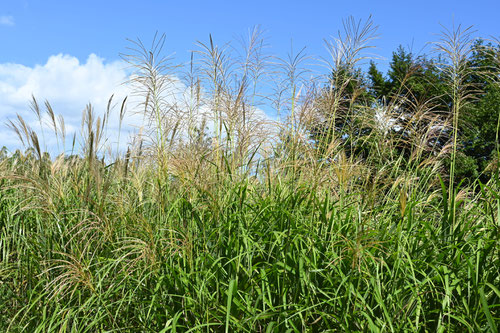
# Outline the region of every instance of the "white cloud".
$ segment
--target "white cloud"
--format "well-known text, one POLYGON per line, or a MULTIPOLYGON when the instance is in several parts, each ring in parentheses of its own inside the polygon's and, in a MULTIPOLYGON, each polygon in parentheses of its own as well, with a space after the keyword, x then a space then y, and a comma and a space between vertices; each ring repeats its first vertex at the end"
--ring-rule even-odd
MULTIPOLYGON (((110 97, 114 94, 114 102, 119 110, 121 100, 130 93, 130 88, 123 84, 127 79, 127 74, 124 62, 118 61, 108 63, 94 54, 90 55, 84 64, 73 56, 58 54, 60 55, 51 56, 45 64, 30 67, 19 64, 8 63, 0 64, 0 146, 19 147, 19 141, 12 132, 4 126, 7 120, 16 118, 16 114, 20 115, 31 125, 36 127, 37 120, 29 105, 32 95, 36 97, 41 107, 45 100, 49 101, 55 113, 63 116, 66 124, 68 137, 80 128, 82 113, 88 103, 92 103, 97 115, 102 115, 105 111, 110 97)), ((110 131, 118 127, 118 109, 110 120, 110 131)), ((138 120, 132 116, 125 120, 125 126, 130 123, 138 120)), ((46 138, 47 145, 50 145, 50 138, 46 138)))
POLYGON ((10 26, 14 26, 15 22, 14 23, 14 18, 11 16, 0 16, 0 25, 10 26))
MULTIPOLYGON (((36 129, 44 147, 51 151, 62 152, 57 147, 57 140, 48 128, 50 122, 48 116, 44 116, 44 136, 41 132, 37 117, 30 109, 30 102, 33 94, 44 111, 44 100, 49 101, 55 113, 63 117, 67 133, 66 152, 70 149, 71 139, 76 132, 77 139, 80 133, 82 117, 82 112, 89 102, 93 105, 96 115, 103 115, 107 107, 109 98, 114 95, 113 101, 116 106, 110 117, 107 130, 108 143, 115 147, 118 137, 119 111, 123 99, 128 95, 127 106, 128 113, 123 122, 120 137, 120 147, 125 147, 129 138, 129 133, 136 131, 143 125, 143 116, 133 113, 140 101, 136 95, 132 94, 134 88, 123 83, 130 79, 127 64, 122 61, 107 62, 93 53, 83 62, 72 56, 60 54, 49 57, 45 64, 31 67, 19 64, 9 63, 0 64, 0 149, 5 144, 11 151, 22 146, 15 133, 4 125, 8 119, 15 119, 17 114, 21 115, 29 125, 36 129)), ((164 99, 169 105, 176 105, 173 116, 177 119, 184 119, 187 108, 185 104, 190 104, 190 97, 185 85, 175 76, 170 77, 172 88, 164 99)), ((212 114, 206 105, 200 109, 195 121, 199 121, 204 113, 209 119, 212 114)), ((269 120, 268 116, 260 109, 255 109, 253 117, 263 120, 269 120)))

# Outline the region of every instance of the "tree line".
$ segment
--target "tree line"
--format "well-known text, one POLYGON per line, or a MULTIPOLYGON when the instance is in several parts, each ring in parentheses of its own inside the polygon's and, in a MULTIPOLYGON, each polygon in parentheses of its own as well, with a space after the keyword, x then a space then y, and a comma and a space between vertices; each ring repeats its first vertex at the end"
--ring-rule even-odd
MULTIPOLYGON (((364 159, 373 158, 373 151, 379 149, 382 141, 390 142, 390 146, 379 157, 383 165, 384 154, 396 154, 410 160, 417 144, 421 146, 419 151, 422 156, 438 156, 442 159, 444 171, 449 172, 451 161, 449 153, 454 126, 452 122, 453 96, 454 92, 450 80, 450 74, 442 70, 447 60, 440 55, 433 57, 424 54, 418 56, 400 45, 393 53, 387 72, 383 74, 372 60, 367 71, 347 66, 340 66, 332 72, 329 84, 322 88, 317 99, 317 121, 310 126, 311 137, 320 151, 334 140, 340 140, 346 149, 345 153, 364 159)), ((498 137, 500 118, 500 47, 478 38, 472 45, 465 62, 460 92, 464 96, 458 117, 454 183, 470 184, 476 179, 486 182, 498 166, 498 137)))

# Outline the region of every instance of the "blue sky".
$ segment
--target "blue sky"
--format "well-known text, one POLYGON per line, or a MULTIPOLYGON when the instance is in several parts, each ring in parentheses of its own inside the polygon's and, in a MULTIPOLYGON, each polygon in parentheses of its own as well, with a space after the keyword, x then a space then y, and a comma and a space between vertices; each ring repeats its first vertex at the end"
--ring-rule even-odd
POLYGON ((217 41, 227 41, 246 32, 248 28, 258 24, 266 31, 273 53, 286 54, 292 37, 296 46, 307 46, 308 53, 315 55, 324 55, 323 38, 327 38, 341 28, 342 19, 350 15, 363 19, 372 13, 375 23, 379 25, 380 39, 376 42, 378 54, 388 58, 399 44, 410 46, 417 52, 428 42, 434 40, 441 29, 440 24, 450 27, 453 22, 465 25, 474 25, 482 36, 500 35, 499 15, 500 4, 499 0, 477 1, 372 1, 260 1, 156 1, 152 0, 132 1, 108 1, 0 0, 0 16, 11 20, 12 24, 0 24, 0 38, 1 42, 0 63, 10 62, 19 63, 29 66, 45 63, 49 56, 60 53, 69 54, 84 61, 91 52, 108 60, 117 59, 120 52, 125 51, 127 37, 133 39, 139 37, 148 41, 156 31, 167 33, 167 52, 175 52, 179 61, 185 61, 197 40, 206 41, 210 32, 217 41))
POLYGON ((32 93, 41 100, 49 99, 56 112, 64 115, 69 133, 77 130, 82 108, 90 101, 102 110, 111 94, 122 97, 128 92, 121 84, 128 75, 119 55, 131 44, 126 40, 140 38, 148 43, 157 31, 166 34, 165 53, 175 55, 175 63, 187 62, 198 41, 207 42, 210 33, 216 42, 222 44, 247 34, 249 29, 259 24, 263 28, 269 46, 268 53, 282 57, 286 56, 292 40, 295 49, 306 47, 307 54, 316 57, 327 57, 323 39, 336 34, 342 27, 342 20, 350 16, 364 20, 371 15, 381 37, 373 43, 376 48, 373 52, 382 57, 378 62, 382 69, 386 68, 393 51, 401 44, 412 49, 414 53, 428 52, 431 48, 422 51, 428 42, 436 41, 443 26, 451 28, 453 24, 472 25, 478 30, 477 37, 500 36, 500 0, 458 1, 275 1, 178 1, 143 0, 139 1, 108 1, 0 0, 0 145, 14 146, 15 139, 2 124, 19 113, 33 123, 33 118, 29 118, 29 100, 32 93))

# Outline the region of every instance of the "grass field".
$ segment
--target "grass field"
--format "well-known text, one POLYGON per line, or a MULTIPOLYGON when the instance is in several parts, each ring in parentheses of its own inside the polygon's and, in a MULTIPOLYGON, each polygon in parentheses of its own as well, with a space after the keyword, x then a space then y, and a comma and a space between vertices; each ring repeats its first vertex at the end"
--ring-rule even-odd
MULTIPOLYGON (((439 46, 450 57, 444 70, 449 72, 451 105, 439 128, 450 128, 447 145, 429 147, 438 118, 431 118, 431 111, 420 107, 413 118, 420 122, 410 137, 390 136, 376 119, 374 105, 355 106, 356 95, 343 74, 329 75, 324 89, 308 79, 301 68, 304 58, 299 52, 268 71, 258 33, 250 36, 244 57, 233 58, 211 41, 202 45, 186 75, 188 88, 184 102, 172 103, 168 93, 174 68, 160 57, 162 38, 157 39, 150 51, 138 41, 128 60, 138 68, 132 82, 145 102, 140 109, 148 123, 141 136, 128 143, 128 150, 119 149, 114 138, 107 139, 106 127, 113 111, 108 109, 98 118, 90 106, 84 112, 81 135, 68 144, 63 124, 49 107, 33 102, 33 109, 40 119, 52 119, 52 137, 58 138, 63 154, 45 153, 41 133, 36 133, 21 117, 10 124, 28 149, 0 157, 0 332, 207 332, 211 331, 240 332, 498 332, 500 316, 500 181, 497 165, 493 164, 489 183, 473 182, 467 186, 454 183, 457 123, 471 93, 466 87, 463 57, 469 41, 462 35, 444 35, 439 46), (344 126, 341 132, 326 133, 315 143, 308 137, 318 109, 325 110, 319 117, 332 125, 340 118, 355 117, 354 125, 371 129, 367 133, 344 126), (283 78, 268 96, 281 121, 270 121, 257 116, 261 91, 269 92, 273 77, 283 78), (404 140, 407 154, 397 153, 404 140), (355 142, 363 145, 362 153, 353 148, 355 142)), ((346 35, 330 45, 332 73, 356 66, 374 33, 374 26, 347 21, 346 35)), ((395 102, 386 107, 386 116, 397 109, 395 102)), ((124 109, 117 111, 121 122, 124 109)))

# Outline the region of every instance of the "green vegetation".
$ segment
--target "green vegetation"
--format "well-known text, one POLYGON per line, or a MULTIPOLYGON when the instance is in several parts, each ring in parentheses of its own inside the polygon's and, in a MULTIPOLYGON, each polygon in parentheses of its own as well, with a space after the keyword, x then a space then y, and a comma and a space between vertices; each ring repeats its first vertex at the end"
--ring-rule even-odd
MULTIPOLYGON (((261 33, 255 29, 245 45, 243 55, 234 57, 230 49, 218 47, 212 39, 200 47, 184 76, 187 89, 181 94, 175 93, 174 66, 160 54, 164 38, 155 39, 150 50, 138 40, 127 59, 137 70, 131 81, 144 103, 139 107, 149 126, 130 142, 123 155, 106 131, 112 116, 112 99, 102 117, 97 117, 90 104, 83 113, 81 137, 72 139, 71 149, 67 149, 64 124, 47 102, 44 109, 33 99, 32 108, 41 123, 47 118, 63 152, 53 158, 43 150, 43 141, 21 116, 9 124, 28 148, 23 152, 0 151, 0 331, 14 332, 288 332, 445 332, 498 332, 500 317, 500 179, 498 167, 499 99, 499 53, 496 44, 474 43, 468 31, 445 33, 437 46, 440 55, 435 59, 415 58, 403 49, 396 51, 386 79, 372 63, 367 76, 358 67, 376 30, 369 19, 365 24, 350 19, 345 22, 345 33, 328 45, 332 56, 328 76, 311 81, 302 65, 307 58, 302 51, 278 62, 263 54, 261 33), (282 120, 273 122, 258 116, 261 103, 272 105, 282 120), (272 81, 276 90, 267 94, 272 81)), ((124 100, 118 116, 120 127, 126 113, 124 100)))

